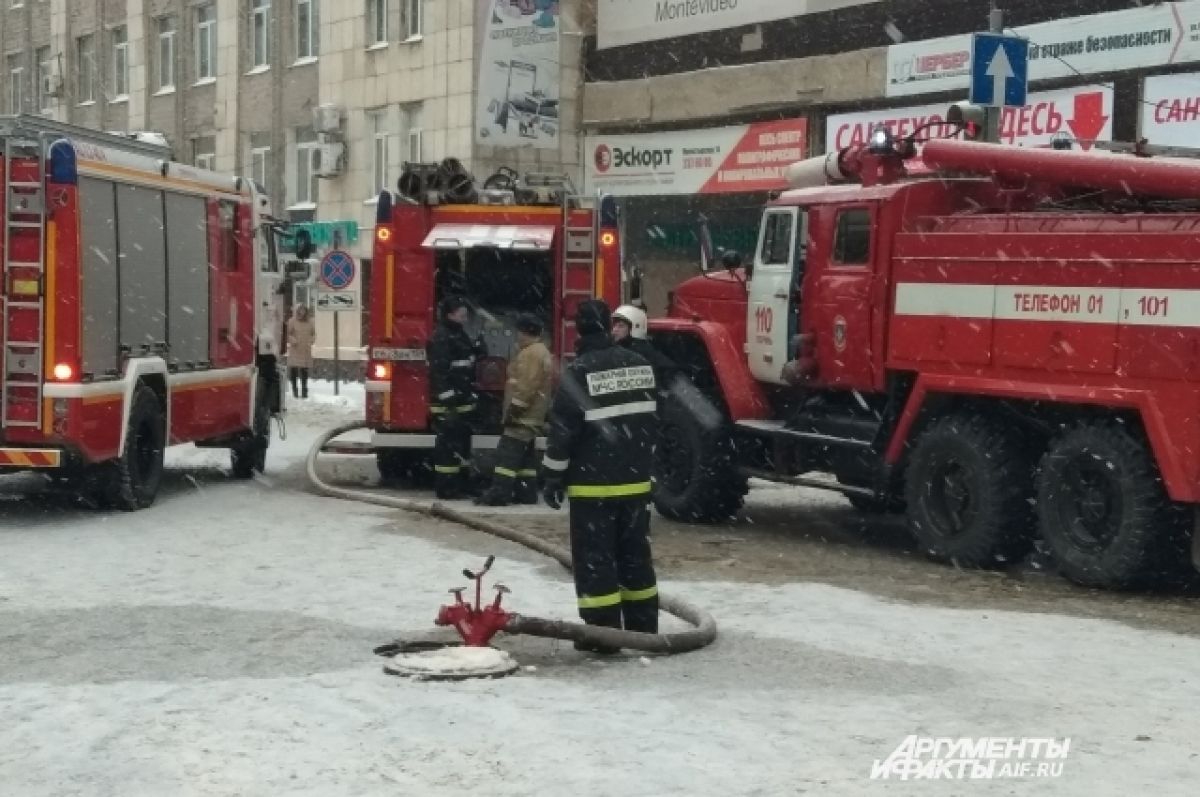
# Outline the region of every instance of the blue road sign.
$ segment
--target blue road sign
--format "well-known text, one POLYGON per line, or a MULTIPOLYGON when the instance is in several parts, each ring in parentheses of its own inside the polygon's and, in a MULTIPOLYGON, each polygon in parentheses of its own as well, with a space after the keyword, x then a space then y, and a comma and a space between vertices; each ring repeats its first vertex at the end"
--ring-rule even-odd
POLYGON ((969 100, 972 104, 997 107, 1024 107, 1027 101, 1029 41, 1018 37, 989 33, 977 33, 973 36, 970 95, 969 100))
POLYGON ((347 252, 340 250, 332 250, 321 260, 320 275, 321 281, 332 290, 342 290, 346 288, 353 282, 356 268, 354 259, 347 252))

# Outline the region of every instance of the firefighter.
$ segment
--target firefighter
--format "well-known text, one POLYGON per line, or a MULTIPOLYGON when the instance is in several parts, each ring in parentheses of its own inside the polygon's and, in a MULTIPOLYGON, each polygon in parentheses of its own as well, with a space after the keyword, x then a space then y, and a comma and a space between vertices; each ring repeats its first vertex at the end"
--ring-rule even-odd
POLYGON ((510 368, 503 404, 503 431, 498 445, 492 483, 476 503, 492 506, 503 506, 513 503, 515 490, 517 503, 535 504, 537 500, 534 442, 543 429, 551 393, 552 358, 541 338, 543 327, 541 320, 532 314, 523 314, 516 321, 519 351, 510 368))
POLYGON ((678 369, 675 362, 658 350, 647 338, 648 323, 646 312, 632 305, 622 305, 613 312, 612 335, 614 342, 618 345, 629 349, 646 359, 654 369, 657 386, 660 396, 664 396, 672 383, 678 369))
POLYGON ((439 325, 427 343, 431 390, 430 410, 436 435, 433 456, 436 495, 440 499, 462 498, 470 493, 471 429, 470 419, 475 407, 474 379, 476 358, 484 353, 482 340, 472 342, 464 327, 470 316, 468 302, 462 296, 449 296, 442 303, 439 325))
MULTIPOLYGON (((543 495, 549 507, 559 509, 564 496, 570 500, 570 533, 579 615, 588 624, 657 633, 658 593, 649 540, 650 466, 656 434, 657 409, 653 368, 642 356, 614 344, 610 335, 611 319, 606 303, 590 299, 579 306, 575 320, 578 335, 577 358, 566 368, 552 402, 544 469, 543 495)), ((611 654, 612 649, 577 644, 578 649, 611 654)))

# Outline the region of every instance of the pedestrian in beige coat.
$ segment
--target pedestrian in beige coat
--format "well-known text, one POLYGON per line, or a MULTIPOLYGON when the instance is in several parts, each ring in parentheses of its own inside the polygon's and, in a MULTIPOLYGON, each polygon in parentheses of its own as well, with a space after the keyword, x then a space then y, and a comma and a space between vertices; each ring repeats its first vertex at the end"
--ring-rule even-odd
POLYGON ((310 317, 308 307, 299 304, 287 325, 287 358, 291 388, 294 398, 307 398, 309 372, 313 364, 313 348, 316 341, 315 325, 310 317), (301 390, 296 389, 299 380, 301 390))

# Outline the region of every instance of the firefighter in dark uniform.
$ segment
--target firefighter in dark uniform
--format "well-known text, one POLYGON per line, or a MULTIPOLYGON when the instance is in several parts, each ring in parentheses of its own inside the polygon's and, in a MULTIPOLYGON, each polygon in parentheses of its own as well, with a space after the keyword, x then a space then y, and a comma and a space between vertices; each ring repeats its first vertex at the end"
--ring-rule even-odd
POLYGON ((439 499, 462 498, 470 493, 471 430, 469 421, 476 402, 474 387, 476 358, 484 354, 482 340, 472 342, 464 327, 470 316, 468 302, 460 296, 450 296, 442 302, 440 321, 427 346, 431 390, 430 407, 435 435, 433 458, 436 494, 439 499))
MULTIPOLYGON (((658 593, 649 540, 650 468, 656 435, 657 406, 653 369, 642 356, 612 343, 610 310, 602 301, 590 300, 580 304, 575 320, 578 335, 577 356, 564 372, 551 406, 542 495, 550 507, 558 509, 565 494, 570 501, 570 535, 579 614, 587 624, 656 633, 658 625, 658 593)), ((581 649, 612 653, 610 649, 576 645, 581 649)))
POLYGON ((612 315, 612 336, 616 344, 629 349, 646 359, 654 369, 657 386, 660 398, 664 399, 679 370, 677 364, 670 358, 664 354, 647 339, 648 321, 645 311, 631 305, 624 305, 617 308, 612 315))

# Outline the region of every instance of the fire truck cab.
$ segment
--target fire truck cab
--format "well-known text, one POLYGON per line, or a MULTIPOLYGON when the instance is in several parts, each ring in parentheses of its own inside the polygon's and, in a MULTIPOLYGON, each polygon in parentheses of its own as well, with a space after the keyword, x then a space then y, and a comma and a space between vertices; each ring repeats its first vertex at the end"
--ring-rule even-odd
POLYGON ((694 400, 667 404, 655 464, 655 501, 660 513, 684 520, 711 521, 735 514, 752 478, 840 491, 864 511, 904 511, 921 551, 966 567, 1020 561, 1041 537, 1066 576, 1082 584, 1116 587, 1138 584, 1188 565, 1200 489, 1200 347, 1195 310, 1200 301, 1200 165, 1196 161, 933 140, 918 154, 911 140, 895 142, 882 130, 878 141, 792 166, 789 189, 764 209, 756 251, 721 274, 704 274, 677 287, 667 317, 650 320, 651 339, 685 368, 712 411, 705 417, 694 400))
POLYGON ((254 183, 172 162, 166 148, 131 137, 102 133, 29 116, 0 117, 0 279, 0 472, 35 469, 53 472, 76 484, 98 503, 133 510, 151 505, 162 481, 164 448, 180 442, 231 449, 233 474, 246 478, 264 469, 272 416, 282 412, 278 355, 283 323, 278 259, 269 202, 254 183))
POLYGON ((476 389, 480 399, 475 413, 473 451, 494 450, 501 430, 501 407, 509 360, 516 354, 515 320, 521 313, 532 313, 544 321, 545 342, 560 363, 574 356, 574 312, 580 301, 595 297, 617 303, 623 286, 616 208, 611 198, 600 197, 589 207, 564 176, 530 174, 522 177, 505 170, 486 181, 481 191, 453 160, 438 165, 407 164, 396 194, 384 192, 378 200, 371 293, 366 415, 381 475, 388 479, 425 473, 433 444, 426 345, 438 321, 436 308, 447 294, 465 295, 474 310, 468 331, 472 338, 482 336, 489 353, 476 364, 476 389))

